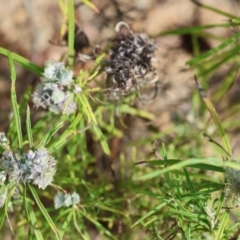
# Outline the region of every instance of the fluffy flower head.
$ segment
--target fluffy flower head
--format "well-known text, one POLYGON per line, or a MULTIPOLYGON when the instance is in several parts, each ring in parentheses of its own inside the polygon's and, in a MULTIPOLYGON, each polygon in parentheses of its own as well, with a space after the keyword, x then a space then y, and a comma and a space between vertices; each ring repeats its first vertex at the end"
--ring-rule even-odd
POLYGON ((73 79, 73 72, 70 70, 65 68, 64 63, 60 62, 48 61, 45 64, 45 66, 43 76, 43 82, 53 82, 60 84, 64 86, 68 86, 72 83, 73 79))
POLYGON ((56 172, 56 162, 55 158, 51 156, 45 148, 33 150, 35 151, 30 150, 26 153, 22 153, 7 151, 3 152, 3 156, 0 160, 0 165, 2 170, 2 180, 5 180, 3 176, 7 177, 10 182, 19 183, 31 183, 37 185, 40 189, 44 189, 51 183, 56 172))
POLYGON ((66 193, 66 194, 59 192, 55 195, 54 200, 55 209, 57 209, 63 206, 66 207, 68 207, 72 205, 77 204, 80 202, 80 198, 79 194, 78 194, 75 192, 73 192, 73 194, 66 193))
POLYGON ((71 114, 75 111, 77 106, 73 99, 74 87, 72 83, 73 81, 73 72, 65 67, 63 63, 60 62, 46 61, 43 76, 40 83, 37 85, 32 97, 33 102, 36 108, 41 107, 48 109, 52 112, 56 114, 61 114, 59 113, 67 114, 71 114), (73 87, 73 93, 70 92, 73 87))

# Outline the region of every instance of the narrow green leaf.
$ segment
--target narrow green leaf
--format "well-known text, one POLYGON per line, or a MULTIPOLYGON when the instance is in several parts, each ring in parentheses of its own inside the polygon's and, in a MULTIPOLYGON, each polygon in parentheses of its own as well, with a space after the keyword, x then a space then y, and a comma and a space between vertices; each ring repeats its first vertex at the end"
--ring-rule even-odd
POLYGON ((112 239, 116 239, 117 240, 117 238, 107 229, 101 224, 98 220, 94 219, 92 215, 84 213, 85 212, 81 212, 84 214, 85 218, 86 218, 90 221, 95 225, 97 229, 105 234, 112 239))
POLYGON ((192 227, 191 226, 191 222, 189 222, 188 226, 185 232, 186 238, 187 239, 191 239, 191 233, 192 227))
MULTIPOLYGON (((73 141, 75 141, 75 153, 72 154, 72 156, 76 156, 79 151, 81 152, 81 154, 83 162, 87 162, 88 156, 89 156, 87 144, 87 139, 85 130, 83 132, 82 129, 87 129, 85 128, 87 127, 83 118, 79 121, 79 122, 75 129, 81 129, 81 132, 76 134, 77 135, 73 136, 73 141), (78 143, 81 143, 81 148, 79 148, 78 143)), ((73 150, 73 148, 71 147, 69 147, 69 152, 72 152, 73 150)))
POLYGON ((99 140, 104 152, 106 153, 104 154, 110 155, 110 150, 106 139, 100 128, 94 124, 93 124, 92 128, 97 137, 98 141, 99 140))
POLYGON ((58 3, 63 15, 63 17, 66 17, 68 12, 67 11, 68 7, 67 9, 67 2, 64 0, 58 0, 58 3))
POLYGON ((202 88, 201 84, 200 84, 195 75, 195 80, 198 87, 199 92, 207 108, 211 114, 212 117, 221 135, 224 146, 229 156, 232 156, 232 152, 230 144, 223 128, 221 124, 221 122, 216 111, 211 102, 206 96, 203 89, 202 88))
POLYGON ((56 132, 58 132, 59 129, 63 127, 64 122, 62 121, 57 122, 51 129, 50 129, 46 135, 39 144, 38 147, 38 148, 46 146, 47 144, 51 139, 56 132))
MULTIPOLYGON (((41 75, 42 70, 43 69, 33 63, 27 59, 15 53, 11 53, 13 61, 15 62, 26 69, 34 73, 39 75, 40 73, 41 75)), ((9 50, 8 52, 8 50, 1 47, 0 48, 0 54, 2 54, 4 56, 8 57, 9 50)))
POLYGON ((51 153, 55 151, 63 146, 69 141, 69 137, 74 134, 77 134, 76 129, 77 124, 79 123, 82 118, 82 114, 78 114, 75 118, 73 122, 71 124, 66 130, 63 134, 62 132, 60 139, 55 142, 51 144, 48 148, 49 152, 51 153))
MULTIPOLYGON (((196 168, 199 169, 212 171, 219 172, 224 172, 225 170, 223 168, 211 165, 210 161, 209 164, 203 164, 205 163, 199 164, 195 164, 197 165, 192 166, 192 168, 196 168)), ((152 166, 163 165, 165 164, 163 160, 153 160, 149 161, 146 161, 146 164, 148 164, 152 166)), ((167 164, 169 166, 180 162, 183 160, 173 159, 168 159, 167 164)), ((137 162, 136 164, 138 164, 137 162)), ((144 162, 145 164, 145 161, 144 162)))
POLYGON ((63 238, 65 231, 66 233, 67 227, 71 228, 73 227, 69 226, 69 224, 73 217, 73 211, 70 211, 68 215, 65 219, 62 227, 60 231, 60 235, 61 239, 63 238))
MULTIPOLYGON (((38 229, 37 224, 37 218, 35 214, 35 212, 33 208, 29 206, 29 203, 27 207, 27 208, 31 208, 29 209, 29 213, 30 227, 28 228, 31 228, 31 236, 35 236, 37 240, 44 240, 44 238, 42 234, 40 229, 38 229)), ((32 239, 34 239, 33 237, 32 239)))
POLYGON ((16 124, 16 128, 18 140, 19 148, 22 149, 23 144, 22 135, 21 124, 19 112, 19 108, 18 108, 16 92, 15 87, 16 77, 16 73, 15 69, 11 52, 8 51, 8 58, 10 67, 11 75, 11 100, 13 109, 15 124, 16 124))
POLYGON ((153 209, 143 216, 132 225, 131 228, 135 227, 137 224, 141 223, 147 218, 155 213, 168 204, 174 200, 172 199, 170 199, 160 204, 153 209))
POLYGON ((181 216, 188 217, 186 218, 191 218, 196 221, 198 220, 196 219, 203 219, 207 220, 207 219, 206 215, 201 214, 197 213, 193 213, 179 210, 175 209, 171 209, 170 208, 169 213, 173 213, 175 216, 175 214, 181 216))
POLYGON ((30 113, 30 109, 28 105, 27 107, 26 122, 26 126, 28 138, 30 148, 33 148, 33 139, 31 125, 30 113))
POLYGON ((236 18, 234 19, 238 18, 236 16, 231 14, 218 9, 208 5, 204 4, 197 0, 192 0, 193 4, 194 3, 200 7, 211 11, 224 16, 231 18, 236 18))
POLYGON ((25 92, 20 103, 19 109, 19 113, 21 117, 25 111, 25 110, 27 107, 28 102, 31 97, 32 92, 32 88, 30 85, 25 92))
MULTIPOLYGON (((168 162, 167 164, 168 160, 167 153, 165 146, 164 142, 163 144, 162 142, 162 150, 163 158, 164 166, 166 167, 168 166, 168 162)), ((169 172, 165 172, 167 173, 164 173, 166 181, 168 184, 171 184, 171 180, 169 172)))
POLYGON ((196 35, 202 32, 207 29, 217 28, 222 27, 230 27, 234 25, 235 26, 239 26, 240 24, 240 23, 233 23, 235 24, 229 23, 222 23, 220 24, 213 24, 209 25, 197 26, 186 28, 182 28, 173 30, 165 31, 153 36, 154 38, 156 37, 168 35, 179 35, 192 34, 196 34, 196 35))
POLYGON ((188 187, 191 193, 195 193, 195 191, 192 181, 191 182, 190 177, 186 168, 183 168, 185 177, 186 179, 186 181, 188 185, 188 187))
POLYGON ((83 111, 85 116, 86 115, 87 117, 89 122, 92 122, 97 125, 97 121, 95 116, 92 110, 91 105, 90 105, 86 95, 82 93, 83 94, 78 95, 77 97, 82 105, 83 111))
POLYGON ((35 213, 30 204, 28 201, 26 193, 26 187, 27 186, 23 185, 23 203, 26 217, 27 221, 28 222, 30 226, 28 228, 28 235, 29 239, 34 239, 34 235, 35 236, 37 240, 44 240, 43 236, 42 236, 41 232, 37 227, 37 219, 35 215, 35 213))
POLYGON ((216 240, 221 240, 225 237, 223 237, 224 231, 228 223, 229 215, 230 211, 231 210, 227 209, 222 218, 220 222, 220 225, 218 229, 217 233, 215 237, 216 240))
POLYGON ((225 193, 223 190, 222 192, 218 202, 217 201, 217 205, 215 209, 216 209, 215 212, 215 216, 217 220, 219 216, 224 203, 225 197, 225 193))
MULTIPOLYGON (((2 207, 0 210, 0 229, 2 229, 3 224, 5 220, 6 214, 5 207, 2 207)), ((7 192, 7 187, 4 183, 0 188, 0 196, 1 196, 3 195, 6 190, 7 192)))
POLYGON ((156 170, 146 174, 142 176, 137 178, 139 180, 145 180, 150 179, 161 176, 163 174, 167 172, 181 169, 184 167, 188 167, 193 166, 199 164, 206 164, 210 163, 213 165, 219 166, 223 166, 224 164, 221 159, 214 158, 198 159, 192 158, 190 159, 184 160, 170 166, 164 167, 166 168, 156 170))
POLYGON ((91 237, 90 237, 87 229, 85 225, 84 226, 84 221, 85 221, 84 217, 81 211, 73 211, 74 217, 73 215, 74 225, 76 229, 80 234, 83 240, 91 240, 91 237), (77 220, 77 216, 80 221, 79 223, 77 220), (81 230, 80 228, 81 225, 81 230))
POLYGON ((237 78, 239 70, 239 66, 234 66, 234 67, 231 71, 224 79, 224 80, 221 85, 219 89, 215 91, 214 95, 211 98, 213 102, 218 101, 220 101, 230 89, 233 85, 235 80, 237 80, 237 78))
POLYGON ((100 209, 102 209, 110 212, 117 213, 117 214, 125 216, 126 214, 123 212, 119 210, 111 208, 111 207, 106 206, 98 204, 94 204, 94 206, 100 209))
POLYGON ((213 64, 211 63, 212 66, 205 70, 201 71, 202 72, 198 75, 205 76, 214 71, 214 70, 216 71, 221 65, 225 64, 231 59, 237 56, 238 56, 240 48, 239 44, 238 46, 230 50, 232 51, 228 52, 227 56, 225 53, 226 56, 215 56, 220 60, 213 64))
POLYGON ((239 32, 234 35, 234 36, 230 38, 225 41, 224 41, 218 46, 217 47, 210 50, 205 53, 201 54, 203 55, 197 56, 198 57, 192 59, 185 64, 192 66, 196 64, 217 53, 233 43, 237 42, 240 36, 240 32, 239 32))
POLYGON ((99 13, 99 10, 98 9, 91 1, 87 0, 81 0, 84 4, 93 9, 95 12, 99 13))
POLYGON ((119 107, 119 112, 123 113, 127 113, 141 117, 149 120, 153 120, 155 118, 154 114, 146 112, 147 111, 140 110, 132 107, 126 104, 121 104, 119 107))
POLYGON ((13 61, 12 55, 10 51, 8 51, 8 57, 10 68, 11 76, 12 84, 16 85, 15 84, 16 80, 16 72, 13 61))
POLYGON ((55 224, 52 219, 49 215, 46 209, 43 205, 40 199, 39 198, 37 193, 33 187, 29 184, 28 185, 28 186, 41 212, 45 218, 51 229, 52 229, 56 236, 56 239, 61 240, 61 237, 58 230, 55 225, 55 224))
POLYGON ((41 135, 42 132, 45 127, 49 125, 47 124, 51 121, 52 122, 56 122, 59 118, 59 116, 53 114, 52 112, 48 111, 42 118, 38 120, 35 124, 32 129, 33 135, 33 136, 37 135, 41 135))
MULTIPOLYGON (((16 187, 15 183, 10 183, 7 185, 3 185, 0 190, 0 194, 3 194, 6 190, 7 192, 7 196, 5 200, 4 205, 0 210, 0 228, 1 230, 4 223, 5 219, 8 214, 8 210, 9 204, 11 200, 12 195, 12 191, 14 191, 15 185, 16 187)), ((11 231, 12 229, 10 225, 11 231)))
POLYGON ((240 170, 240 166, 239 164, 232 161, 228 161, 224 162, 220 159, 214 158, 207 158, 201 159, 196 158, 192 158, 183 161, 182 159, 180 162, 164 168, 153 171, 142 176, 136 178, 136 180, 146 180, 161 176, 163 174, 166 172, 177 170, 181 169, 185 167, 194 167, 194 165, 202 164, 206 164, 210 163, 214 166, 230 167, 236 169, 240 170))
POLYGON ((203 98, 204 101, 208 109, 211 114, 214 121, 217 127, 220 132, 224 145, 225 148, 229 154, 230 155, 232 155, 232 152, 230 144, 223 128, 221 124, 221 122, 216 111, 211 102, 208 98, 203 98))

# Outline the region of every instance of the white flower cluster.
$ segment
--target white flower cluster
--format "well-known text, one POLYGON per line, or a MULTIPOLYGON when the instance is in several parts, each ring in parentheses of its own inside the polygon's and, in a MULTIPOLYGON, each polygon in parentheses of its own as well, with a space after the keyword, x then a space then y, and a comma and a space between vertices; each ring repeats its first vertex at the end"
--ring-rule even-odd
POLYGON ((73 72, 70 70, 65 68, 64 63, 60 62, 46 61, 43 76, 41 79, 41 83, 38 84, 32 96, 34 105, 38 108, 38 107, 42 107, 48 109, 52 112, 56 114, 63 113, 68 115, 73 113, 76 109, 76 104, 73 99, 73 95, 70 90, 71 89, 71 85, 73 81, 73 72))
POLYGON ((10 181, 8 182, 21 183, 31 183, 37 185, 40 189, 44 189, 51 183, 56 172, 56 162, 55 158, 48 153, 47 149, 42 148, 34 151, 30 150, 26 153, 21 153, 9 151, 4 151, 0 160, 0 166, 2 170, 0 173, 0 182, 2 185, 6 178, 10 181))
POLYGON ((63 206, 66 207, 68 207, 74 204, 76 204, 80 202, 80 198, 79 194, 78 194, 75 192, 72 193, 74 194, 66 194, 59 192, 55 195, 54 200, 55 209, 57 209, 63 206))

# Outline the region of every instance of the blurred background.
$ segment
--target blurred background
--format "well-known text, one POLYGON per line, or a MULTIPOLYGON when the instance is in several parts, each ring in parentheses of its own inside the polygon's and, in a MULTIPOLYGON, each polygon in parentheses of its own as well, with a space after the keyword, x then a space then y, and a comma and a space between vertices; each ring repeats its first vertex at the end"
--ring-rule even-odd
MULTIPOLYGON (((146 153, 152 153, 151 141, 158 139, 168 144, 168 149, 180 159, 194 157, 201 150, 201 155, 209 156, 213 154, 212 149, 208 147, 210 143, 200 135, 204 132, 211 134, 217 131, 212 124, 206 124, 202 121, 199 101, 199 96, 194 79, 195 71, 187 66, 186 62, 198 54, 203 53, 220 44, 222 40, 231 37, 237 30, 230 27, 216 27, 205 30, 205 36, 209 33, 208 38, 202 35, 197 37, 199 53, 194 50, 194 40, 191 34, 172 34, 160 36, 161 32, 197 26, 226 23, 231 19, 215 12, 204 9, 192 1, 187 0, 92 0, 97 9, 93 10, 79 1, 75 1, 75 13, 76 23, 89 39, 91 48, 98 44, 103 47, 115 34, 114 27, 120 21, 126 21, 134 31, 147 33, 150 37, 155 39, 158 47, 154 64, 157 69, 159 80, 159 91, 157 97, 151 103, 138 100, 133 103, 135 107, 153 114, 155 118, 151 121, 147 121, 141 118, 130 115, 124 117, 124 123, 127 128, 119 127, 123 133, 121 138, 113 137, 110 142, 111 154, 111 160, 115 170, 119 169, 119 155, 124 152, 126 159, 130 159, 132 152, 131 146, 136 146, 137 160, 147 159, 146 153), (194 104, 199 108, 199 112, 194 111, 194 104)), ((66 19, 64 20, 57 1, 27 0, 0 0, 0 46, 18 54, 41 66, 48 60, 60 61, 67 52, 67 46, 54 44, 59 42, 61 26, 66 19)), ((10 96, 10 74, 8 62, 4 56, 0 55, 0 132, 7 130, 12 112, 10 96)), ((229 107, 240 102, 240 76, 237 72, 234 82, 234 86, 219 104, 217 97, 213 103, 221 117, 232 117, 225 114, 229 107)), ((207 93, 210 98, 222 83, 234 66, 230 61, 210 73, 207 82, 207 93)), ((16 87, 19 100, 30 84, 34 87, 40 77, 16 65, 17 75, 16 87)), ((200 2, 236 16, 240 17, 240 3, 236 0, 198 0, 200 2)), ((225 126, 231 138, 231 144, 234 150, 234 155, 239 156, 240 152, 239 143, 239 124, 235 126, 225 126)), ((91 153, 98 159, 106 158, 101 152, 100 146, 94 146, 91 153)), ((238 111, 234 116, 236 120, 240 119, 238 111)), ((206 119, 210 120, 210 114, 206 113, 206 119)), ((220 158, 222 153, 218 153, 220 158)))

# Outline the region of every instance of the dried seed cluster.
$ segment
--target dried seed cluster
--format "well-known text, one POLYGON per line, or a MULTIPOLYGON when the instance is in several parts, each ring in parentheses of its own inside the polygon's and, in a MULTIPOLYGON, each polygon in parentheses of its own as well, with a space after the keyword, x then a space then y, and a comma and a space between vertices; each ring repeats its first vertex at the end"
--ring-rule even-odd
POLYGON ((110 86, 109 91, 109 98, 113 100, 117 100, 133 91, 133 90, 137 90, 140 85, 145 84, 152 80, 157 81, 157 76, 155 70, 151 65, 151 62, 153 58, 153 54, 157 47, 155 43, 145 34, 141 34, 137 35, 132 31, 127 23, 123 22, 119 22, 116 26, 115 31, 116 29, 117 35, 113 40, 113 47, 109 51, 110 59, 105 62, 106 66, 105 70, 108 75, 109 83, 110 86))
POLYGON ((72 114, 76 109, 76 104, 73 99, 73 95, 70 90, 71 90, 73 79, 73 72, 70 70, 65 68, 64 64, 61 62, 46 61, 43 76, 41 79, 41 83, 37 85, 32 97, 35 107, 42 107, 48 109, 52 112, 56 114, 62 113, 67 114, 72 114))
POLYGON ((0 182, 3 183, 7 178, 10 182, 17 183, 31 183, 37 185, 40 189, 44 189, 51 183, 56 172, 56 162, 55 158, 48 153, 47 149, 42 148, 34 151, 30 150, 26 153, 22 153, 9 151, 4 151, 0 160, 0 166, 2 170, 0 173, 0 182))

